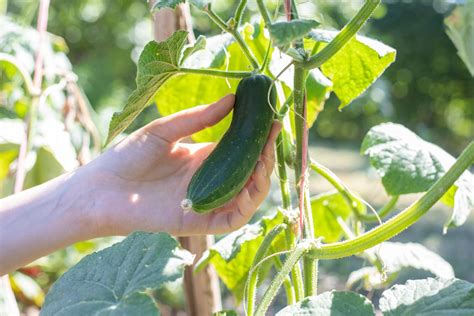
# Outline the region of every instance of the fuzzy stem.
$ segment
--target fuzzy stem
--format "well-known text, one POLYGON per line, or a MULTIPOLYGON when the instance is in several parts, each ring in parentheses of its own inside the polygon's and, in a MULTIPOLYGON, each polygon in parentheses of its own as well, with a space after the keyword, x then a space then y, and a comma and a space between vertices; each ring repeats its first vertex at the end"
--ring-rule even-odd
POLYGON ((238 28, 241 23, 244 11, 245 11, 247 0, 240 0, 240 2, 236 10, 236 12, 234 16, 236 24, 236 28, 238 28))
POLYGON ((252 264, 248 277, 247 284, 247 315, 254 316, 255 294, 256 296, 258 276, 261 267, 260 263, 270 248, 273 241, 281 232, 282 230, 286 228, 286 224, 279 224, 272 229, 265 237, 257 251, 252 264))
POLYGON ((445 194, 466 169, 468 169, 474 161, 474 142, 471 142, 447 172, 421 197, 411 205, 401 212, 384 223, 365 233, 350 240, 323 245, 318 248, 314 248, 310 251, 308 256, 317 259, 337 259, 353 255, 375 246, 395 236, 416 222, 445 194))
MULTIPOLYGON (((283 132, 282 132, 277 136, 276 147, 276 160, 277 166, 278 176, 280 180, 280 187, 282 200, 282 204, 283 208, 287 213, 291 211, 291 199, 290 188, 287 176, 284 153, 283 132)), ((294 292, 297 302, 304 297, 302 276, 301 271, 299 265, 295 265, 291 271, 292 279, 294 286, 294 292)), ((287 229, 286 227, 285 232, 286 250, 292 250, 294 243, 294 238, 292 230, 292 223, 287 223, 287 229)))
MULTIPOLYGON (((312 218, 312 213, 310 203, 307 197, 308 189, 305 183, 305 178, 307 171, 306 161, 307 157, 307 133, 305 101, 305 93, 304 89, 307 72, 301 67, 295 65, 294 82, 294 98, 295 120, 296 148, 295 177, 298 183, 297 190, 299 195, 300 207, 300 227, 304 221, 305 226, 303 231, 305 238, 314 239, 314 224, 312 218)), ((317 288, 317 261, 310 258, 305 258, 303 262, 304 280, 305 296, 315 295, 317 288)))
MULTIPOLYGON (((295 298, 295 294, 293 286, 291 280, 289 276, 287 276, 284 281, 283 284, 284 289, 285 287, 285 291, 287 299, 287 305, 291 305, 295 303, 296 302, 295 298)), ((272 259, 274 260, 275 268, 279 271, 283 268, 283 264, 281 260, 278 256, 276 256, 272 259)))
POLYGON ((209 4, 204 10, 211 20, 217 24, 223 31, 227 32, 232 35, 246 56, 254 70, 259 70, 260 68, 258 61, 253 53, 245 42, 241 35, 236 27, 230 27, 212 10, 209 4))
POLYGON ((264 294, 262 300, 258 306, 255 315, 261 316, 265 315, 270 305, 287 276, 295 265, 300 260, 303 255, 307 253, 312 246, 312 244, 307 242, 302 242, 297 245, 295 249, 288 257, 283 265, 283 266, 271 283, 269 287, 264 294))
POLYGON ((262 17, 264 21, 266 26, 268 26, 272 24, 272 22, 268 11, 264 3, 263 4, 263 0, 256 0, 257 4, 262 17))

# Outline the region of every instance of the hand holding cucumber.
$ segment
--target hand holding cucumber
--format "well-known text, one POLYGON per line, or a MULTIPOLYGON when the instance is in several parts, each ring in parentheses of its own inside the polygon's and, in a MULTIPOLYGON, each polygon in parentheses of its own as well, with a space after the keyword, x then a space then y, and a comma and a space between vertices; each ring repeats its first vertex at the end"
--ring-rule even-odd
MULTIPOLYGON (((216 145, 214 143, 199 144, 183 143, 182 139, 198 131, 215 124, 225 117, 233 108, 235 100, 234 95, 229 95, 213 104, 195 107, 157 120, 134 133, 86 167, 81 171, 85 178, 95 179, 90 184, 95 188, 93 193, 101 208, 91 211, 104 235, 117 234, 127 234, 135 230, 158 231, 165 231, 175 235, 213 234, 222 233, 237 229, 248 222, 269 191, 270 179, 274 163, 274 141, 280 129, 280 123, 271 124, 272 118, 263 136, 269 140, 263 142, 260 150, 261 154, 257 153, 251 172, 242 185, 224 204, 206 214, 202 214, 182 209, 181 202, 186 196, 188 185, 193 175, 216 145)), ((221 169, 215 172, 225 172, 221 169)))

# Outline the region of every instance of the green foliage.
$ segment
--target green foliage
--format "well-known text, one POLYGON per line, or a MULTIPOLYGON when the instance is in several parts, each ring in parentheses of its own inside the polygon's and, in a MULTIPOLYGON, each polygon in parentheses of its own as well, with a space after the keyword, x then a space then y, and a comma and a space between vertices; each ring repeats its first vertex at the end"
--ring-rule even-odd
MULTIPOLYGON (((212 263, 220 278, 226 286, 232 293, 238 301, 242 300, 245 285, 252 262, 265 235, 275 226, 283 222, 283 215, 278 212, 270 217, 264 217, 256 223, 246 225, 240 229, 227 235, 216 243, 208 250, 204 253, 202 257, 196 265, 196 269, 201 270, 206 264, 212 263)), ((272 243, 276 249, 280 249, 284 247, 282 238, 278 238, 272 243)))
POLYGON ((137 71, 137 76, 136 80, 137 86, 136 90, 132 93, 122 111, 114 114, 110 123, 107 144, 128 127, 133 120, 148 106, 153 96, 167 79, 178 72, 180 64, 184 61, 181 58, 183 51, 187 36, 187 32, 183 31, 177 31, 171 37, 164 41, 159 43, 153 41, 147 44, 140 56, 137 71))
MULTIPOLYGON (((321 67, 323 74, 333 81, 333 90, 341 102, 339 109, 343 108, 365 91, 384 71, 395 59, 396 53, 394 49, 378 41, 360 36, 356 36, 321 67)), ((313 30, 309 35, 311 46, 314 42, 319 43, 318 50, 322 49, 326 43, 332 40, 338 32, 322 30, 313 30)))
MULTIPOLYGON (((385 123, 374 127, 368 132, 361 146, 361 152, 369 157, 372 165, 382 178, 382 182, 389 195, 399 195, 426 191, 455 163, 455 159, 439 147, 425 141, 412 132, 401 125, 390 123, 385 123)), ((461 226, 466 220, 468 215, 474 207, 474 198, 472 182, 472 176, 468 170, 463 175, 455 184, 456 189, 451 190, 449 194, 454 194, 454 198, 445 198, 454 202, 454 208, 452 217, 446 226, 461 226)))
POLYGON ((152 315, 160 314, 152 295, 153 292, 158 290, 168 283, 182 277, 184 267, 191 264, 194 256, 180 248, 176 240, 166 234, 154 234, 138 232, 131 235, 121 242, 111 247, 88 256, 67 272, 55 284, 48 294, 42 310, 42 315, 63 315, 106 314, 129 314, 152 315), (71 287, 75 291, 68 291, 71 287))
MULTIPOLYGON (((340 193, 336 192, 330 192, 321 194, 311 199, 311 205, 313 217, 313 221, 318 224, 315 227, 315 235, 317 236, 324 237, 324 242, 329 243, 338 241, 344 232, 338 222, 338 218, 343 221, 346 221, 352 213, 352 208, 349 206, 340 193)), ((357 207, 361 213, 365 213, 366 209, 365 205, 358 203, 357 207)))
POLYGON ((357 316, 364 316, 375 315, 374 307, 370 301, 365 297, 359 294, 352 292, 331 291, 323 293, 317 296, 311 296, 293 305, 288 306, 277 313, 277 316, 309 315, 328 316, 344 316, 348 315, 357 316))
MULTIPOLYGON (((230 93, 235 93, 238 82, 236 79, 216 77, 198 74, 179 74, 166 81, 156 94, 154 99, 159 112, 163 117, 198 105, 211 103, 230 93), (187 91, 186 95, 182 91, 187 91)), ((234 71, 249 70, 250 64, 237 43, 226 34, 223 34, 207 38, 207 47, 186 59, 183 66, 198 69, 205 68, 234 71)), ((263 61, 269 40, 265 37, 262 24, 245 24, 241 32, 245 42, 252 48, 258 60, 263 61)), ((229 126, 231 119, 231 114, 216 125, 201 131, 192 135, 192 139, 197 142, 214 142, 220 139, 229 126)))
POLYGON ((308 76, 306 80, 307 98, 307 122, 308 128, 311 128, 313 124, 316 120, 320 112, 324 110, 324 105, 329 95, 332 90, 333 84, 329 79, 325 77, 319 69, 314 69, 308 72, 308 76))
POLYGON ((404 285, 396 285, 384 292, 380 301, 380 308, 385 316, 420 315, 435 315, 439 316, 458 315, 472 315, 474 312, 474 284, 457 279, 435 279, 429 278, 421 280, 410 280, 404 285))
POLYGON ((310 31, 318 26, 320 23, 314 20, 296 19, 296 20, 276 22, 268 26, 268 28, 275 45, 278 46, 286 46, 290 44, 294 41, 302 38, 310 31))

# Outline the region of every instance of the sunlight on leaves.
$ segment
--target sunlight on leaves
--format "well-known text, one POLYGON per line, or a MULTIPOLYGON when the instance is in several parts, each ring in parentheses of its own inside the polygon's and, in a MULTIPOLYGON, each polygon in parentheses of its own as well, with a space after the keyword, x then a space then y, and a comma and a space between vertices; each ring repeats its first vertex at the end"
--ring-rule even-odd
MULTIPOLYGON (((357 36, 352 39, 339 51, 335 55, 322 65, 321 69, 324 75, 328 77, 333 83, 333 90, 341 102, 339 109, 343 108, 360 95, 376 80, 395 59, 396 55, 396 50, 378 41, 361 36, 357 36)), ((309 38, 311 39, 308 44, 311 49, 316 42, 319 42, 318 52, 339 33, 336 31, 318 30, 310 31, 309 38)))
MULTIPOLYGON (((389 195, 400 195, 427 191, 455 162, 455 158, 436 145, 425 141, 409 130, 401 125, 392 123, 384 123, 371 128, 363 140, 361 147, 361 153, 368 156, 371 164, 382 178, 382 182, 389 195)), ((454 183, 456 188, 447 192, 448 196, 441 201, 452 201, 454 205, 453 215, 445 227, 460 226, 465 222, 469 213, 474 209, 474 181, 470 171, 465 171, 461 177, 454 183), (448 197, 454 194, 454 198, 448 197)))
POLYGON ((441 316, 462 315, 474 315, 474 284, 458 279, 437 279, 429 278, 421 280, 409 280, 405 285, 396 285, 383 293, 380 302, 380 308, 384 316, 421 315, 437 315, 441 316))

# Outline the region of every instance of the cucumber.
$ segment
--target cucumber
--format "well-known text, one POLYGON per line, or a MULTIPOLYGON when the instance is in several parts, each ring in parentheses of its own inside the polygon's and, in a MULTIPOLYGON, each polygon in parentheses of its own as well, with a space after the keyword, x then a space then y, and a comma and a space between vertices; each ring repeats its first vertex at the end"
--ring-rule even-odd
POLYGON ((199 213, 205 213, 224 205, 240 192, 253 172, 268 137, 273 121, 276 102, 276 92, 271 79, 264 75, 254 75, 240 81, 237 88, 232 120, 229 128, 215 148, 196 171, 188 186, 186 199, 182 201, 181 207, 186 210, 191 209, 199 213), (269 88, 272 89, 268 98, 269 88), (271 105, 267 103, 270 99, 271 105))

